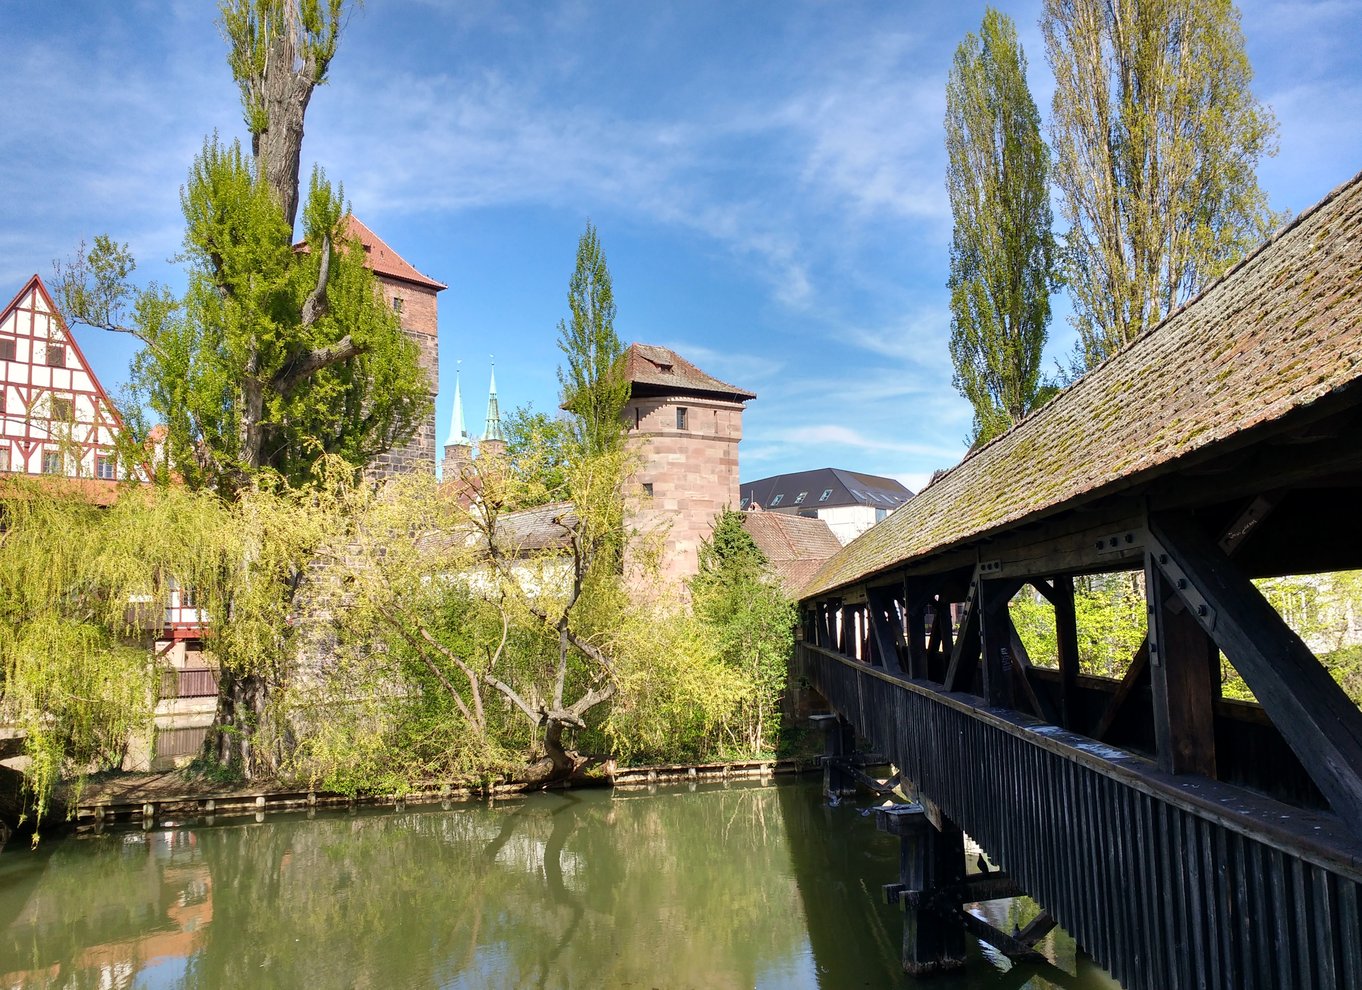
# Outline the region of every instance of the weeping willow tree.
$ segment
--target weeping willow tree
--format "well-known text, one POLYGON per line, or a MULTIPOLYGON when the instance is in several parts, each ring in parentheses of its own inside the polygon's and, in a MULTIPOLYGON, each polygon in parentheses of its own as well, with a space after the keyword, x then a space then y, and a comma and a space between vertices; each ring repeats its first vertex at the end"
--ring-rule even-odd
POLYGON ((303 725, 296 769, 332 789, 397 791, 430 779, 466 782, 501 776, 527 788, 546 786, 589 772, 594 756, 675 755, 703 750, 744 694, 737 673, 725 667, 701 626, 686 613, 633 602, 619 570, 620 492, 628 455, 619 450, 573 458, 564 468, 562 490, 571 500, 543 503, 543 474, 525 461, 536 454, 528 449, 514 461, 484 453, 454 483, 441 488, 426 475, 397 479, 380 489, 354 488, 342 513, 349 525, 308 589, 310 652, 319 659, 296 723, 303 725))
POLYGON ((210 619, 205 650, 225 668, 257 671, 276 668, 289 650, 289 583, 299 581, 309 548, 321 540, 332 516, 325 496, 257 487, 234 503, 183 487, 129 487, 109 509, 96 508, 76 491, 18 479, 7 483, 0 513, 0 719, 24 734, 31 815, 40 822, 59 783, 72 777, 78 789, 86 773, 121 764, 130 735, 149 730, 158 673, 148 651, 172 588, 193 588, 196 604, 210 619))

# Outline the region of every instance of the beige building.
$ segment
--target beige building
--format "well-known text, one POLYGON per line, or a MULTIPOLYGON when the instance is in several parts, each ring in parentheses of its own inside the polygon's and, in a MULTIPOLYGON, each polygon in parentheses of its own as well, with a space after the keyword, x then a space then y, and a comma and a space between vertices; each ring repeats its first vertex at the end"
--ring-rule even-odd
POLYGON ((636 507, 630 524, 657 543, 663 579, 677 585, 698 570, 698 544, 709 536, 717 513, 739 505, 739 447, 745 403, 756 397, 754 393, 717 380, 671 350, 657 346, 634 343, 625 353, 632 394, 625 412, 631 442, 641 458, 636 479, 645 494, 636 507))

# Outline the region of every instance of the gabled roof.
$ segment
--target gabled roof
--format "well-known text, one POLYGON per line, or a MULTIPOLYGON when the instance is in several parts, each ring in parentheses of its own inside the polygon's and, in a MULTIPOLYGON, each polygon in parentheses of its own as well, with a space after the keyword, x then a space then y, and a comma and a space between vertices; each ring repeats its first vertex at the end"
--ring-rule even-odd
POLYGON ((719 398, 737 402, 744 402, 757 398, 755 394, 714 378, 675 352, 660 346, 635 343, 625 351, 626 370, 635 396, 692 395, 719 398))
POLYGON ((841 549, 841 545, 825 521, 781 513, 770 513, 757 510, 742 513, 743 527, 768 559, 786 595, 795 598, 804 584, 815 574, 822 564, 841 549))
POLYGON ((1024 522, 1031 522, 1169 474, 1187 457, 1211 457, 1239 434, 1274 423, 1333 393, 1362 391, 1362 175, 1358 175, 1287 226, 1200 295, 1107 360, 1030 417, 976 451, 914 498, 910 505, 853 541, 828 563, 804 594, 824 592, 1024 522))
POLYGON ((377 274, 439 291, 448 287, 444 284, 423 275, 351 213, 345 219, 347 235, 359 239, 364 248, 366 265, 377 274))
POLYGON ((824 468, 775 476, 740 484, 740 496, 744 507, 758 505, 768 510, 812 509, 864 505, 892 511, 913 498, 913 492, 894 479, 840 469, 824 468))

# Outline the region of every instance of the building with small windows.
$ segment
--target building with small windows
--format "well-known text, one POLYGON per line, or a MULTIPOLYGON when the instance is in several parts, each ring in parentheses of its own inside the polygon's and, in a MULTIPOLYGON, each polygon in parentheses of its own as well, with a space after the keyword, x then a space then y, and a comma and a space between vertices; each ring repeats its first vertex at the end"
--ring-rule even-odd
POLYGON ((114 483, 127 477, 129 467, 119 463, 115 449, 122 421, 59 312, 41 278, 35 273, 0 314, 0 473, 88 479, 92 492, 112 494, 114 483))
POLYGON ((759 507, 765 511, 798 515, 824 520, 843 546, 909 501, 915 494, 895 479, 832 468, 814 470, 780 475, 741 484, 741 505, 744 510, 759 507))
POLYGON ((633 344, 624 354, 632 391, 625 412, 630 441, 639 458, 636 480, 643 492, 630 521, 643 535, 661 542, 658 548, 662 577, 670 583, 678 583, 698 570, 698 546, 710 535, 715 518, 721 510, 737 508, 739 496, 738 449, 742 434, 742 414, 746 403, 756 397, 754 393, 715 379, 675 352, 657 345, 633 344))
POLYGON ((429 381, 431 411, 408 443, 402 447, 379 455, 366 470, 371 477, 387 477, 413 470, 436 471, 437 437, 434 404, 439 388, 438 357, 438 294, 448 286, 421 273, 352 214, 346 218, 348 236, 359 241, 363 249, 365 264, 373 271, 384 299, 398 315, 403 332, 418 347, 418 360, 429 381))

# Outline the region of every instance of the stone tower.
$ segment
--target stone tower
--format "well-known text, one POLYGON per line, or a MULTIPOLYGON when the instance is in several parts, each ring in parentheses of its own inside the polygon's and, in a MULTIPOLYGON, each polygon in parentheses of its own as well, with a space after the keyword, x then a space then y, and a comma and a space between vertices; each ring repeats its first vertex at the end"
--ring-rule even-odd
POLYGON ((437 294, 448 286, 422 274, 351 214, 347 219, 349 237, 358 239, 363 247, 366 265, 374 272, 386 303, 398 314, 402 330, 418 346, 420 366, 428 378, 432 410, 410 441, 404 446, 380 455, 369 466, 367 474, 372 477, 387 477, 397 473, 414 470, 434 471, 436 463, 436 427, 433 406, 439 387, 438 360, 438 319, 437 294))
POLYGON ((644 494, 635 508, 631 523, 643 533, 652 534, 661 541, 661 573, 675 587, 698 570, 698 545, 710 534, 715 516, 725 508, 736 508, 739 500, 739 446, 744 405, 756 395, 713 378, 675 352, 659 346, 634 344, 626 352, 626 368, 632 390, 625 414, 631 443, 640 458, 636 479, 644 494))

